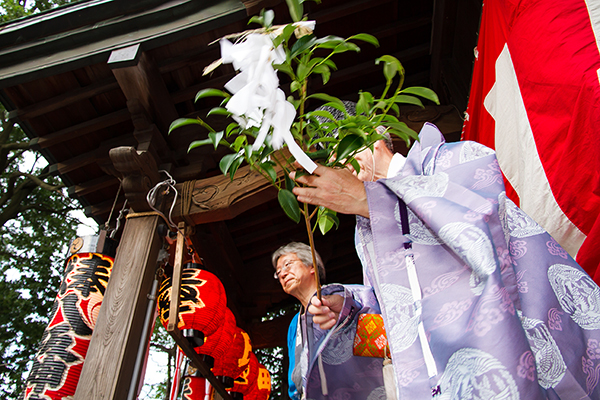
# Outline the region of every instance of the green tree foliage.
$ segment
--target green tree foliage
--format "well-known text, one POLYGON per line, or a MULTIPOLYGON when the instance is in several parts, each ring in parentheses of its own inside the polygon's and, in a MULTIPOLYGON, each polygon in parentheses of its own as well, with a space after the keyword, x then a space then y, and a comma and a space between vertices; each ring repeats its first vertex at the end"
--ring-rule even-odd
POLYGON ((150 346, 150 352, 165 353, 167 356, 166 370, 162 381, 155 383, 145 383, 144 392, 148 394, 143 398, 150 399, 163 399, 168 400, 174 376, 177 351, 177 346, 174 340, 167 332, 157 317, 151 339, 150 346))
POLYGON ((74 202, 63 194, 62 187, 57 178, 49 175, 44 168, 36 167, 35 159, 40 157, 29 150, 29 142, 21 129, 7 120, 5 110, 1 108, 2 128, 0 135, 0 231, 0 303, 2 309, 0 316, 0 352, 2 359, 0 366, 0 397, 6 399, 17 398, 32 360, 35 355, 62 277, 67 242, 75 236, 78 222, 69 216, 69 211, 76 209, 74 202), (25 165, 30 165, 27 171, 25 165))
POLYGON ((0 0, 0 6, 2 13, 0 16, 0 22, 5 22, 35 13, 48 10, 57 6, 75 2, 72 0, 36 0, 32 1, 24 0, 0 0))
MULTIPOLYGON (((0 305, 2 309, 0 316, 0 399, 16 399, 19 395, 36 352, 62 278, 67 242, 75 236, 78 223, 68 212, 76 208, 75 203, 64 194, 63 186, 56 177, 48 175, 47 168, 37 166, 42 157, 30 149, 29 140, 21 129, 7 118, 7 111, 0 105, 0 305)), ((0 23, 51 9, 75 1, 69 0, 0 0, 0 23)))

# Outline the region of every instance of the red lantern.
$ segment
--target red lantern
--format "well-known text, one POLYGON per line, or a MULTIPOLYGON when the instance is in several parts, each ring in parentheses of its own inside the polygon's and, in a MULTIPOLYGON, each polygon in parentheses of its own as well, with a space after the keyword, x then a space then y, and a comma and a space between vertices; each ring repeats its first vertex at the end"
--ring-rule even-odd
POLYGON ((204 400, 206 396, 206 379, 202 377, 190 376, 185 376, 183 380, 182 391, 182 400, 204 400))
POLYGON ((198 354, 209 356, 212 360, 205 360, 209 366, 213 366, 216 361, 222 358, 229 347, 230 347, 234 337, 236 325, 236 321, 234 316, 230 310, 226 307, 223 312, 224 316, 222 325, 216 332, 211 335, 206 337, 204 342, 205 343, 195 349, 198 354))
POLYGON ((266 400, 269 398, 271 390, 271 377, 269 372, 265 366, 259 363, 257 382, 256 380, 256 388, 258 393, 257 400, 266 400))
MULTIPOLYGON (((182 330, 194 329, 204 335, 198 339, 201 343, 203 338, 213 334, 222 324, 227 301, 223 285, 215 275, 201 268, 201 264, 189 263, 184 266, 182 273, 178 328, 182 330)), ((168 324, 170 307, 172 279, 169 277, 163 281, 159 292, 158 303, 161 322, 166 329, 168 324)))
MULTIPOLYGON (((102 302, 114 261, 112 257, 100 253, 82 252, 73 255, 67 260, 63 279, 52 309, 49 322, 44 332, 39 350, 36 356, 22 396, 23 399, 37 398, 60 399, 72 396, 75 392, 98 314, 102 302)), ((73 252, 79 251, 83 244, 83 239, 79 238, 71 242, 80 244, 73 252)))
POLYGON ((259 371, 259 364, 255 355, 252 351, 249 356, 249 361, 248 365, 244 371, 234 380, 234 384, 231 391, 243 394, 245 399, 250 393, 254 391, 257 383, 257 379, 259 371))
MULTIPOLYGON (((234 330, 234 338, 223 357, 216 359, 212 371, 217 378, 224 382, 227 380, 231 382, 241 374, 246 368, 250 360, 250 354, 252 350, 250 339, 247 333, 238 327, 236 326, 234 330)), ((233 383, 228 384, 233 386, 233 383)))

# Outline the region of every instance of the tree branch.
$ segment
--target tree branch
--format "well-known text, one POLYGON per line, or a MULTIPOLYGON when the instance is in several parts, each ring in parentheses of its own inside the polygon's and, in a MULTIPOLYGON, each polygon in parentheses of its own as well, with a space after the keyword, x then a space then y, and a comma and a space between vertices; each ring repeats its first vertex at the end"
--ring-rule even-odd
POLYGON ((0 133, 0 143, 3 144, 7 142, 12 132, 14 127, 14 123, 13 123, 7 119, 3 119, 2 122, 2 130, 0 133))
POLYGON ((53 191, 57 191, 65 186, 64 184, 52 185, 45 182, 37 176, 29 173, 18 172, 14 172, 11 176, 17 176, 17 177, 21 176, 26 177, 32 181, 38 186, 46 190, 53 191))
POLYGON ((31 148, 30 143, 28 142, 19 142, 15 143, 1 144, 0 147, 3 151, 6 150, 6 151, 23 150, 27 150, 31 148))

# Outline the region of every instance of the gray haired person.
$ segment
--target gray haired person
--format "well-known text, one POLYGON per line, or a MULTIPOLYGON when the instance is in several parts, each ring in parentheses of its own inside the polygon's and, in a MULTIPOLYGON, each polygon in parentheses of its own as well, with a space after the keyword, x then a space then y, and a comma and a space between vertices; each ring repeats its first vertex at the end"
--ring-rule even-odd
MULTIPOLYGON (((316 294, 315 270, 310 247, 304 243, 292 242, 277 249, 272 255, 272 263, 275 270, 274 276, 280 283, 285 292, 297 298, 301 304, 301 308, 291 322, 288 332, 288 351, 290 363, 288 373, 289 395, 292 400, 309 399, 327 399, 332 397, 358 400, 371 399, 385 399, 385 389, 383 385, 382 358, 352 356, 352 350, 358 315, 362 313, 379 313, 379 307, 371 288, 361 285, 347 285, 335 284, 322 286, 322 302, 335 313, 335 322, 330 329, 324 329, 313 321, 313 316, 307 309, 316 294)), ((316 253, 317 270, 322 280, 326 277, 322 258, 316 253)))

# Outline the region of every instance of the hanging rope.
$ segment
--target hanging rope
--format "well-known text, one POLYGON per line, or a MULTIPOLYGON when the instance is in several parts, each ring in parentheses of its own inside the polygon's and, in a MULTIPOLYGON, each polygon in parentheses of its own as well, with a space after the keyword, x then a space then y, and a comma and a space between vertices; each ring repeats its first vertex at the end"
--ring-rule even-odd
POLYGON ((113 238, 120 225, 119 220, 124 212, 127 201, 126 199, 119 216, 116 221, 116 225, 115 229, 110 229, 110 222, 118 200, 122 186, 122 182, 123 181, 119 180, 119 186, 112 205, 109 215, 104 225, 105 230, 110 233, 110 237, 113 238))
POLYGON ((123 206, 119 213, 119 215, 116 220, 116 226, 114 230, 110 233, 110 238, 114 238, 114 236, 119 229, 120 228, 121 222, 125 215, 128 215, 129 209, 126 208, 127 203, 127 199, 125 199, 123 206))
POLYGON ((175 186, 176 182, 168 172, 164 170, 158 170, 168 176, 168 178, 154 186, 148 193, 146 198, 149 206, 157 213, 163 217, 173 229, 177 230, 177 225, 173 222, 172 217, 172 213, 178 196, 178 192, 175 186), (172 203, 168 214, 168 218, 164 216, 162 212, 155 207, 159 194, 165 196, 169 194, 171 189, 174 193, 174 198, 172 203))

